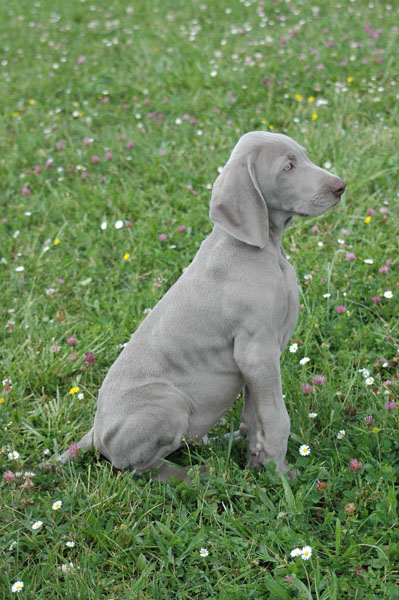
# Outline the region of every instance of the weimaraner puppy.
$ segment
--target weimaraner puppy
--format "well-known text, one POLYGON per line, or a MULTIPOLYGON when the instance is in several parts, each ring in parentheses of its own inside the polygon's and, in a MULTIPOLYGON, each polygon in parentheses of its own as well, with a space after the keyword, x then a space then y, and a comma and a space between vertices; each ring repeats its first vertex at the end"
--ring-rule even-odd
MULTIPOLYGON (((299 301, 295 271, 288 261, 282 246, 282 234, 295 215, 320 216, 338 202, 346 187, 343 180, 312 163, 302 147, 286 135, 252 131, 241 137, 214 185, 210 205, 210 217, 214 224, 213 231, 203 242, 193 261, 141 324, 110 369, 100 389, 94 427, 77 444, 85 450, 92 445, 118 469, 131 469, 138 475, 150 469, 158 469, 158 479, 165 479, 177 472, 163 459, 181 446, 184 439, 206 440, 208 432, 230 408, 244 387, 241 431, 247 434, 250 466, 262 466, 273 460, 279 472, 286 473, 289 469, 286 458, 290 421, 283 399, 280 370, 280 356, 292 333, 297 320, 299 301)), ((72 457, 68 450, 57 459, 64 463, 72 457)))

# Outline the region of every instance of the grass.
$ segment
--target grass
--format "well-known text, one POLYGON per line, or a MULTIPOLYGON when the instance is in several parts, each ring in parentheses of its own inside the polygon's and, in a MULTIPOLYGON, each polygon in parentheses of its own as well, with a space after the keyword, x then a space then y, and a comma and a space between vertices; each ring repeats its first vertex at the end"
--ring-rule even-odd
MULTIPOLYGON (((302 3, 206 0, 80 2, 18 1, 1 4, 0 138, 1 152, 0 274, 2 283, 1 323, 0 456, 2 510, 0 590, 3 598, 150 599, 399 599, 398 473, 398 201, 398 7, 381 2, 302 3), (211 185, 241 133, 258 129, 285 132, 306 147, 312 158, 347 180, 348 187, 340 206, 321 218, 298 220, 285 234, 285 246, 296 268, 301 289, 301 312, 292 341, 299 346, 296 352, 285 351, 282 358, 283 387, 292 424, 288 459, 302 474, 290 483, 275 476, 273 465, 254 471, 245 468, 245 442, 185 448, 172 459, 193 466, 193 486, 178 481, 168 485, 117 471, 89 452, 59 471, 31 473, 38 462, 67 448, 91 427, 99 385, 129 336, 193 257, 211 227, 208 212, 211 185), (312 558, 290 557, 291 549, 312 546, 312 558), (302 443, 310 445, 311 454, 303 457, 297 452, 302 443), (363 463, 359 471, 349 469, 352 458, 363 463), (25 584, 18 594, 10 591, 17 580, 25 584), (199 473, 202 463, 210 466, 209 478, 199 473), (312 384, 314 375, 326 377, 323 385, 312 384), (86 364, 85 355, 95 354, 95 364, 86 364), (305 384, 313 386, 313 392, 302 393, 305 384)), ((212 434, 227 433, 239 425, 239 402, 212 434)))

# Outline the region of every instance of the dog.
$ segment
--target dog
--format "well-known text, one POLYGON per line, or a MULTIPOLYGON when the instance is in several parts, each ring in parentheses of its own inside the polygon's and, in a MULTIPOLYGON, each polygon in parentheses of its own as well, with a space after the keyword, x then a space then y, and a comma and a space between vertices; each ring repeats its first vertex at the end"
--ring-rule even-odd
MULTIPOLYGON (((229 159, 214 184, 210 204, 210 218, 214 226, 190 265, 143 321, 110 369, 100 389, 94 427, 76 444, 81 450, 93 446, 117 468, 132 470, 138 475, 154 468, 157 478, 165 480, 176 474, 187 480, 186 473, 163 460, 181 446, 184 440, 206 440, 209 431, 229 409, 243 389, 242 431, 247 435, 249 466, 263 466, 273 460, 279 473, 287 473, 290 468, 286 460, 290 421, 283 399, 280 369, 280 356, 294 329, 298 317, 299 299, 295 270, 288 261, 282 245, 283 232, 296 215, 304 217, 321 215, 339 202, 346 186, 343 180, 311 162, 304 148, 286 135, 266 132, 248 132, 240 138, 229 159)), ((56 460, 65 463, 73 457, 69 449, 56 460)))

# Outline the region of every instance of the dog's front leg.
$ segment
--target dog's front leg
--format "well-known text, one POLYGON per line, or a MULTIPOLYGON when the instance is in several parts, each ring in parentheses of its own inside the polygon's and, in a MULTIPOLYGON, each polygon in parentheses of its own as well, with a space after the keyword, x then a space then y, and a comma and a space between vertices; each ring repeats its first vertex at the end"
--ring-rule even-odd
POLYGON ((276 465, 277 471, 284 473, 290 470, 286 459, 287 443, 290 430, 290 420, 282 397, 279 356, 279 351, 269 350, 265 353, 265 348, 257 344, 235 344, 235 359, 246 383, 244 393, 244 405, 242 415, 242 431, 246 431, 248 438, 249 464, 253 466, 263 466, 272 460, 276 465))

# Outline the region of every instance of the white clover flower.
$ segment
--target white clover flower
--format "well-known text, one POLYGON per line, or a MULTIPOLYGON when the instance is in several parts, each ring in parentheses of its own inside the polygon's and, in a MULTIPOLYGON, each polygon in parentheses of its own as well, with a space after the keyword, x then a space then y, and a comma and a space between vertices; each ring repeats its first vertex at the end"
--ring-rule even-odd
POLYGON ((301 558, 304 560, 309 560, 312 554, 312 549, 310 546, 306 546, 302 548, 301 553, 301 558))
POLYGON ((342 439, 344 438, 346 434, 345 430, 340 430, 337 434, 337 439, 342 439))
POLYGON ((203 557, 207 557, 209 555, 209 551, 205 548, 201 548, 199 552, 200 556, 203 557))
POLYGON ((309 357, 306 357, 302 358, 299 362, 301 366, 302 364, 302 366, 306 364, 310 361, 310 358, 309 357))
POLYGON ((304 280, 307 281, 311 281, 312 279, 312 275, 310 274, 305 274, 304 276, 304 280))
POLYGON ((43 524, 43 522, 39 520, 37 521, 35 521, 32 525, 32 529, 34 530, 38 530, 43 524))
POLYGON ((289 350, 291 353, 296 353, 298 349, 298 345, 297 343, 292 343, 294 344, 290 345, 289 350))
POLYGON ((54 510, 59 510, 62 506, 62 501, 60 500, 58 500, 53 503, 52 508, 54 510))
POLYGON ((311 453, 310 448, 308 445, 304 444, 305 445, 301 445, 299 449, 299 453, 303 456, 307 456, 311 453))

